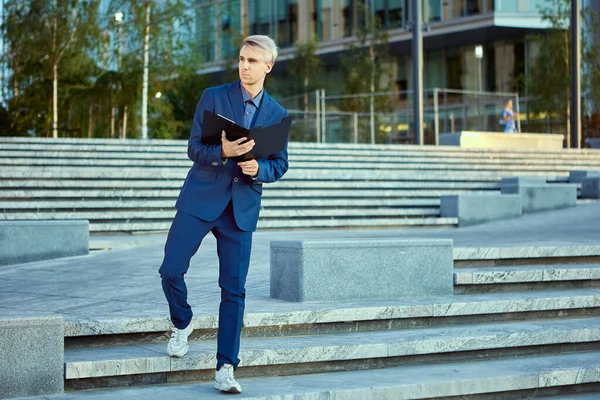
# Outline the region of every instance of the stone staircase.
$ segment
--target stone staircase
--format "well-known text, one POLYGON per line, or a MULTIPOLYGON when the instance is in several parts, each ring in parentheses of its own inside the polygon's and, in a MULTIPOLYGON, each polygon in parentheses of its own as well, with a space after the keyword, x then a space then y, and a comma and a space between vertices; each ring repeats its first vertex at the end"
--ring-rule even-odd
MULTIPOLYGON (((243 361, 235 376, 241 379, 245 392, 238 398, 261 399, 490 399, 599 399, 600 395, 600 246, 583 246, 500 248, 458 248, 454 250, 455 268, 455 297, 338 303, 289 303, 272 300, 270 308, 246 313, 240 357, 243 361), (584 281, 585 285, 570 286, 565 284, 584 281)), ((165 352, 169 326, 166 318, 126 319, 111 316, 87 321, 70 320, 65 327, 65 387, 68 399, 121 398, 222 398, 210 388, 215 362, 216 315, 194 317, 189 355, 180 359, 170 359, 165 352)))
MULTIPOLYGON (((600 170, 600 153, 596 150, 566 150, 559 152, 472 150, 449 147, 424 147, 393 145, 358 145, 291 143, 289 147, 290 170, 282 180, 274 184, 265 185, 259 229, 292 229, 350 227, 369 227, 456 226, 457 218, 440 218, 440 195, 468 192, 487 192, 499 190, 501 178, 509 176, 544 176, 550 182, 565 182, 570 170, 600 170)), ((175 213, 173 207, 191 162, 186 157, 186 141, 152 141, 89 139, 0 138, 0 219, 11 220, 54 219, 89 219, 91 233, 166 231, 175 213)))

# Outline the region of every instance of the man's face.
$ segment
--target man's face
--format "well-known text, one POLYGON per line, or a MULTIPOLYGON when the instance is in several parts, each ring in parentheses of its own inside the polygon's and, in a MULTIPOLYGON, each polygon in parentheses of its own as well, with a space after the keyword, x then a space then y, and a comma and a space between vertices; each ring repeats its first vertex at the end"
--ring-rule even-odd
POLYGON ((272 68, 272 63, 264 61, 264 56, 261 52, 247 46, 243 46, 240 51, 239 56, 239 74, 241 82, 246 85, 252 85, 263 82, 266 74, 270 72, 272 68))

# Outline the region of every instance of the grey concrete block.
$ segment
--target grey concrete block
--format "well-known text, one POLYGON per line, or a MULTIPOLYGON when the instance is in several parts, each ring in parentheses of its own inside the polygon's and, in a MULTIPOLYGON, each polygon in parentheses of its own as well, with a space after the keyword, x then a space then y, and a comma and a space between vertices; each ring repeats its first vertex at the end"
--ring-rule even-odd
POLYGON ((521 195, 522 212, 525 214, 534 212, 564 208, 569 207, 575 207, 577 204, 577 185, 573 184, 553 184, 549 185, 503 185, 501 191, 504 194, 513 194, 517 193, 521 195))
POLYGON ((589 138, 585 140, 587 144, 590 148, 599 149, 600 149, 600 138, 589 138))
POLYGON ((89 250, 89 222, 85 220, 41 220, 39 221, 0 221, 0 265, 6 265, 41 260, 88 254, 89 250))
POLYGON ((501 194, 519 194, 521 198, 522 213, 526 213, 570 207, 575 207, 577 204, 577 184, 547 184, 544 178, 536 177, 512 177, 508 178, 503 178, 501 184, 501 194))
POLYGON ((583 179, 582 184, 581 193, 581 197, 585 199, 600 199, 600 177, 587 177, 583 179))
POLYGON ((9 398, 58 394, 63 392, 64 372, 64 347, 63 320, 61 316, 53 315, 35 315, 22 312, 0 310, 0 375, 0 398, 9 398))
POLYGON ((590 177, 600 177, 600 171, 575 170, 569 172, 569 182, 572 183, 582 183, 585 178, 590 177))
POLYGON ((291 301, 331 301, 365 299, 384 299, 408 297, 421 297, 453 294, 453 268, 452 239, 399 239, 397 240, 350 240, 328 241, 271 241, 270 288, 271 297, 291 301))
POLYGON ((521 202, 521 196, 517 194, 511 195, 503 195, 499 194, 466 194, 441 196, 441 200, 440 207, 441 217, 454 218, 458 218, 460 227, 473 225, 491 221, 518 217, 522 215, 521 202))

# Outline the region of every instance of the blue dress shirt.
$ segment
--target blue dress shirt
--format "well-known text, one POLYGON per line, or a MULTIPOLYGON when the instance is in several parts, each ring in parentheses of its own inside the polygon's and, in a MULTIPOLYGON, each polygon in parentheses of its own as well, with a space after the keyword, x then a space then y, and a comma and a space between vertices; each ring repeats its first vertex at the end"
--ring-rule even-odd
POLYGON ((261 90, 257 96, 253 100, 248 93, 240 83, 240 87, 242 94, 243 101, 244 103, 243 126, 248 129, 251 127, 256 113, 260 105, 263 95, 263 90, 261 90))

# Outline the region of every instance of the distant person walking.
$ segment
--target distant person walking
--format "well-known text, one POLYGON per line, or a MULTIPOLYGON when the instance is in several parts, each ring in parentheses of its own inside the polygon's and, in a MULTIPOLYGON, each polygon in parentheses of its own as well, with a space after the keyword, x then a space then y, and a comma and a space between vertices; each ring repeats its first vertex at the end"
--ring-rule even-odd
POLYGON ((505 101, 503 109, 500 116, 500 124, 504 126, 504 133, 517 133, 515 122, 512 100, 509 99, 505 101))

